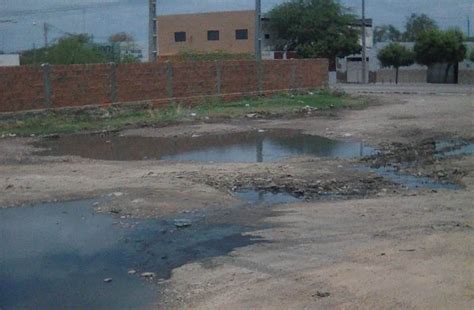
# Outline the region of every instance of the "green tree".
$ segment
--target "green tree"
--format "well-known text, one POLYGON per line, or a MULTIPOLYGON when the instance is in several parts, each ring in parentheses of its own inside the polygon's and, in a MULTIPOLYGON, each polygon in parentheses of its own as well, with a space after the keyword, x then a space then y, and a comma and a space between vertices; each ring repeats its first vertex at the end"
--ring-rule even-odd
POLYGON ((438 26, 436 22, 427 15, 425 14, 418 15, 413 13, 407 20, 406 25, 406 30, 402 37, 406 41, 416 41, 424 32, 432 30, 437 30, 438 26))
POLYGON ((356 17, 352 14, 336 0, 292 0, 277 6, 269 12, 269 27, 278 34, 280 40, 277 45, 277 49, 290 50, 296 50, 299 55, 305 58, 322 57, 333 59, 360 52, 361 48, 359 42, 359 29, 353 25, 357 25, 356 17))
POLYGON ((415 58, 417 63, 429 66, 438 63, 443 63, 447 64, 445 76, 445 83, 447 80, 449 71, 453 65, 456 65, 465 59, 467 51, 467 47, 463 42, 464 37, 462 32, 457 29, 452 29, 447 31, 435 30, 431 30, 424 33, 419 37, 415 44, 414 51, 415 49, 415 58))
POLYGON ((414 57, 414 53, 410 50, 403 46, 397 43, 391 43, 379 51, 378 56, 377 56, 383 67, 394 67, 396 70, 396 84, 398 84, 399 76, 399 68, 403 66, 409 66, 415 63, 414 57))
POLYGON ((402 40, 402 34, 397 28, 392 25, 383 25, 375 27, 374 32, 374 39, 375 43, 382 42, 398 42, 402 40))
POLYGON ((75 64, 98 63, 106 62, 107 58, 106 54, 100 50, 96 44, 92 43, 91 37, 85 34, 81 34, 77 35, 69 36, 62 38, 55 44, 47 48, 25 51, 21 56, 21 64, 39 64, 43 63, 58 64, 75 64))

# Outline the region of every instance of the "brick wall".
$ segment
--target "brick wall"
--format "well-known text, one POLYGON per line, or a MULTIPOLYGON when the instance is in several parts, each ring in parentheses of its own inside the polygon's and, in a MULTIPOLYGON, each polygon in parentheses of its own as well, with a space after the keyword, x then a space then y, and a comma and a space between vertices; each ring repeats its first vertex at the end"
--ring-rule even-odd
POLYGON ((38 67, 31 66, 11 67, 0 67, 0 112, 11 112, 37 109, 74 107, 90 105, 108 105, 112 103, 120 103, 142 101, 150 101, 156 104, 165 104, 172 100, 181 101, 185 103, 194 103, 206 100, 210 97, 219 96, 225 99, 234 99, 240 96, 256 95, 259 91, 268 92, 285 90, 319 88, 325 86, 328 78, 328 61, 324 59, 302 59, 293 60, 263 61, 260 70, 256 62, 247 60, 215 62, 194 62, 127 64, 122 65, 102 64, 38 67))

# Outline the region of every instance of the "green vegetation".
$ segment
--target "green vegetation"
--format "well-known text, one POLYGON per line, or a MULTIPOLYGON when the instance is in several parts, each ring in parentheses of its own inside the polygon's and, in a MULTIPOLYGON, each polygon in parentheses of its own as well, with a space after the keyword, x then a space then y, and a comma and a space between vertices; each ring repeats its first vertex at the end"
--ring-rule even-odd
POLYGON ((127 127, 146 125, 163 125, 182 122, 189 122, 206 119, 243 118, 250 115, 275 116, 279 115, 291 117, 315 110, 328 110, 340 108, 361 107, 367 104, 366 100, 352 98, 343 94, 337 94, 324 91, 297 95, 281 94, 270 97, 262 97, 227 103, 215 101, 189 108, 176 104, 166 108, 152 109, 131 110, 114 108, 79 112, 64 112, 52 111, 45 114, 38 114, 31 116, 26 116, 21 119, 0 120, 0 135, 16 134, 22 136, 59 133, 71 133, 83 131, 115 130, 127 127))
POLYGON ((396 70, 396 84, 398 84, 399 70, 400 66, 411 66, 414 62, 414 53, 410 50, 403 46, 397 43, 391 43, 378 52, 378 56, 377 56, 381 63, 385 67, 394 67, 396 70))
POLYGON ((385 25, 376 26, 374 29, 374 39, 375 43, 382 42, 397 42, 401 41, 402 37, 402 33, 395 26, 391 25, 387 25, 383 24, 385 25))
POLYGON ((406 25, 406 30, 403 36, 404 41, 415 41, 419 39, 424 33, 429 31, 438 30, 438 27, 435 21, 425 14, 418 15, 413 13, 407 20, 406 25))
POLYGON ((103 45, 92 42, 92 38, 86 34, 70 35, 62 38, 56 43, 47 48, 34 49, 23 52, 21 56, 21 65, 32 65, 45 63, 66 65, 75 64, 102 63, 112 62, 123 63, 138 62, 138 59, 129 54, 121 53, 121 45, 126 50, 132 49, 136 46, 131 36, 123 33, 119 33, 110 37, 109 40, 110 45, 103 45))
POLYGON ((449 71, 452 66, 457 64, 465 59, 467 51, 467 46, 463 43, 464 37, 463 33, 457 29, 454 29, 445 31, 437 30, 429 30, 420 35, 416 42, 414 49, 416 62, 423 65, 430 66, 439 63, 444 63, 448 64, 445 76, 445 83, 447 80, 449 71))
POLYGON ((269 16, 269 25, 272 30, 278 34, 280 40, 277 44, 276 48, 280 50, 296 50, 301 57, 307 58, 322 57, 332 59, 358 53, 361 49, 359 42, 359 31, 357 27, 353 27, 358 24, 355 15, 348 13, 350 11, 341 5, 339 1, 331 0, 293 0, 280 4, 270 11, 269 16))

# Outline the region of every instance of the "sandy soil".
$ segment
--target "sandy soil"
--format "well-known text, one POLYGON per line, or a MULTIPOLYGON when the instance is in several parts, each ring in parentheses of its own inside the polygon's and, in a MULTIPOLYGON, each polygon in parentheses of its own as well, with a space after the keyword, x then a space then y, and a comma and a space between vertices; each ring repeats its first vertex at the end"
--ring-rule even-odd
MULTIPOLYGON (((262 308, 275 309, 331 308, 346 309, 373 308, 430 308, 471 309, 474 302, 474 212, 472 206, 474 179, 474 157, 459 157, 440 161, 432 165, 424 165, 420 170, 458 170, 463 172, 459 180, 466 188, 459 190, 409 191, 381 182, 356 199, 326 202, 317 201, 278 206, 279 215, 265 220, 278 225, 251 233, 272 242, 237 249, 228 256, 215 258, 211 265, 199 263, 185 265, 175 270, 157 307, 211 309, 219 308, 234 309, 262 308)), ((34 202, 105 196, 112 198, 109 202, 96 206, 99 212, 119 211, 134 217, 156 217, 200 208, 223 208, 239 202, 228 189, 236 182, 253 182, 256 178, 267 179, 269 183, 288 182, 300 185, 318 180, 339 185, 343 183, 353 186, 374 176, 350 170, 356 162, 303 158, 297 158, 277 163, 251 164, 224 164, 178 163, 159 161, 119 162, 92 160, 74 157, 41 157, 34 155, 30 143, 37 138, 0 139, 0 206, 5 207, 34 202)), ((189 126, 127 130, 124 135, 169 136, 244 131, 250 128, 291 128, 332 138, 361 140, 370 145, 382 147, 397 142, 415 145, 426 139, 460 138, 470 140, 474 139, 473 124, 474 106, 472 96, 461 93, 439 95, 427 94, 383 94, 370 94, 379 103, 364 110, 342 111, 332 117, 323 116, 295 119, 231 121, 225 124, 197 124, 189 126)))

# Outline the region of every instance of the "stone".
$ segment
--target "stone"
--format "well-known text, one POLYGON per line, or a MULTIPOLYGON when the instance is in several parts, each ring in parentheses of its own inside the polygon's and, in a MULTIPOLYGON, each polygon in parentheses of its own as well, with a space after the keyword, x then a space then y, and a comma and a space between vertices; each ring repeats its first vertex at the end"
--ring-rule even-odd
POLYGON ((174 221, 174 225, 178 228, 183 228, 190 227, 192 224, 190 220, 184 219, 178 219, 174 221))
POLYGON ((156 277, 156 274, 153 272, 144 272, 140 274, 141 277, 146 278, 152 278, 156 277))

